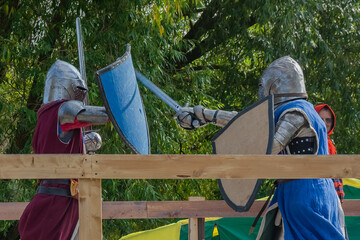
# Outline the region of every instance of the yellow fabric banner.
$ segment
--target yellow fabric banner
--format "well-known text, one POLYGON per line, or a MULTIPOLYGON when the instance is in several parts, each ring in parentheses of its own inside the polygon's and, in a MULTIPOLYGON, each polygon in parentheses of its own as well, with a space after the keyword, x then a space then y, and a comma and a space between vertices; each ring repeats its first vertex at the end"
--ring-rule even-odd
POLYGON ((181 223, 174 223, 172 224, 171 224, 154 229, 145 231, 137 232, 123 237, 119 240, 149 240, 160 239, 175 240, 179 240, 181 225, 181 223))
POLYGON ((360 180, 355 178, 344 178, 343 180, 343 184, 346 185, 358 188, 360 188, 360 180))

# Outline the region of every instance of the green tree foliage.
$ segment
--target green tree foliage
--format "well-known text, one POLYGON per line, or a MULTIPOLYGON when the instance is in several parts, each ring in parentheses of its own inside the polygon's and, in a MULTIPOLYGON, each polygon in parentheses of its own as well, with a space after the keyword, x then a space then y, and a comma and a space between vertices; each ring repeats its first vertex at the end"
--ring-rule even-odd
MULTIPOLYGON (((46 0, 5 0, 0 3, 0 153, 32 153, 31 141, 36 122, 36 112, 42 102, 42 95, 46 73, 56 59, 62 59, 78 66, 75 21, 76 17, 81 17, 83 30, 90 103, 94 105, 102 105, 93 72, 115 61, 125 50, 125 43, 131 43, 133 60, 136 68, 182 105, 188 104, 193 105, 201 104, 209 108, 240 111, 257 100, 257 86, 259 77, 268 64, 279 57, 289 55, 298 61, 304 70, 309 99, 314 104, 329 103, 338 117, 334 137, 339 153, 350 154, 357 153, 358 139, 360 124, 358 110, 359 93, 358 89, 360 37, 359 27, 360 7, 358 1, 308 1, 296 0, 276 1, 178 0, 94 1, 46 0)), ((173 118, 174 112, 143 86, 139 84, 147 114, 151 140, 151 153, 156 154, 212 154, 211 139, 220 128, 209 126, 193 131, 185 131, 179 128, 173 118)), ((115 201, 124 200, 185 200, 190 196, 200 195, 210 199, 220 199, 216 180, 103 180, 103 200, 115 201)), ((105 239, 117 239, 124 234, 153 227, 169 220, 105 220, 104 225, 105 239)), ((0 201, 30 201, 38 182, 32 180, 2 180, 0 191, 0 201)), ((104 144, 99 153, 126 154, 130 152, 115 132, 113 126, 109 123, 100 127, 104 144)), ((18 239, 16 222, 2 222, 0 226, 1 234, 0 239, 18 239)), ((266 195, 268 186, 261 190, 260 196, 266 195)))

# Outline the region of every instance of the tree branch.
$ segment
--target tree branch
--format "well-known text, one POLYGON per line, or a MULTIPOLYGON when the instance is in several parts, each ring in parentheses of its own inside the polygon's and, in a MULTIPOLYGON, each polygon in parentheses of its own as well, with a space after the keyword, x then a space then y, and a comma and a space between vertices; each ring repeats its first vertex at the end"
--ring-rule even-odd
POLYGON ((206 7, 198 21, 195 24, 190 30, 183 38, 184 40, 189 39, 193 40, 194 39, 198 40, 200 37, 208 31, 214 28, 215 21, 213 19, 215 15, 215 13, 219 10, 220 6, 220 0, 213 0, 206 7))
MULTIPOLYGON (((195 47, 189 51, 185 53, 185 57, 184 60, 180 61, 176 64, 176 69, 180 69, 197 59, 204 55, 204 54, 227 41, 229 39, 237 35, 242 36, 240 37, 246 38, 247 36, 246 30, 251 26, 255 24, 256 22, 255 18, 251 17, 246 21, 244 20, 242 25, 237 28, 232 28, 231 31, 225 32, 227 31, 223 31, 220 37, 216 30, 208 33, 208 37, 203 40, 199 43, 195 44, 195 47)), ((239 21, 240 19, 230 18, 226 20, 227 22, 226 26, 231 26, 235 24, 235 21, 239 21)), ((220 21, 219 17, 215 17, 217 18, 213 18, 214 23, 218 20, 220 21)))

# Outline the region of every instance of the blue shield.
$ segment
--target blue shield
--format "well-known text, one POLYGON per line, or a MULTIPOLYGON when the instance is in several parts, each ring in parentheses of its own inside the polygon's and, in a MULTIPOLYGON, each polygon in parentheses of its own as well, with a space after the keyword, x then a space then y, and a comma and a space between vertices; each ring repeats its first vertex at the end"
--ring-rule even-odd
POLYGON ((128 45, 125 54, 116 61, 108 66, 96 72, 96 76, 104 104, 110 119, 118 133, 127 145, 134 153, 141 154, 150 154, 150 145, 149 134, 146 115, 138 87, 130 51, 130 45, 128 45))

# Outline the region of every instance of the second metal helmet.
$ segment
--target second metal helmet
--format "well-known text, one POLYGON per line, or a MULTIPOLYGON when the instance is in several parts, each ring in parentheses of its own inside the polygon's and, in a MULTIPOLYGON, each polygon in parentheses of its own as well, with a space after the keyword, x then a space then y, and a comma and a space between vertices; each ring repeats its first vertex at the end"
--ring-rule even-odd
POLYGON ((288 101, 296 99, 307 99, 307 96, 304 79, 303 72, 300 66, 295 60, 288 56, 286 56, 278 59, 271 63, 265 70, 260 79, 259 84, 259 97, 260 99, 269 95, 274 94, 274 104, 277 105, 282 103, 288 101))

